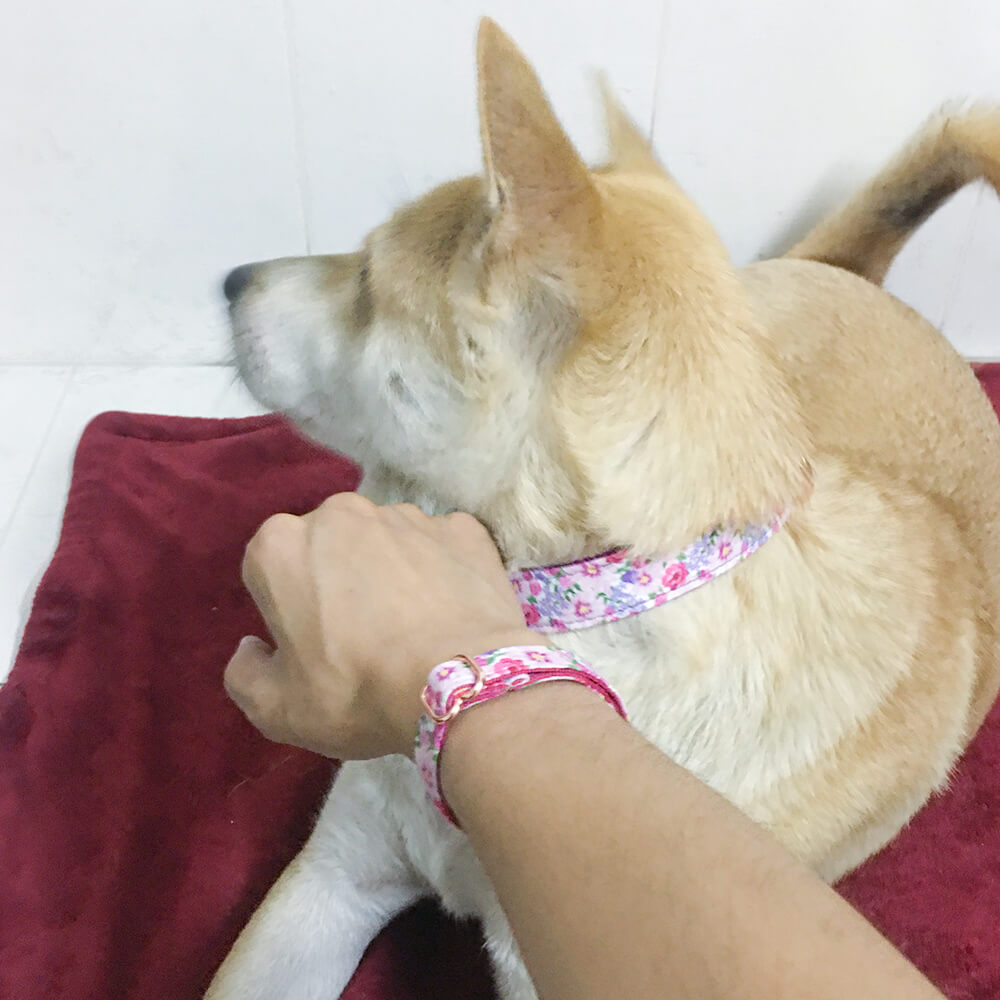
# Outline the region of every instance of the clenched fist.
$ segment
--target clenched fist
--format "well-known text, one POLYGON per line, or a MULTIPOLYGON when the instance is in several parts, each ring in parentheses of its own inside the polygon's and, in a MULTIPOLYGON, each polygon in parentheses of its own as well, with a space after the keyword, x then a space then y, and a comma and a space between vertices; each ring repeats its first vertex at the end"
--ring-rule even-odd
POLYGON ((391 753, 410 754, 421 709, 420 693, 432 666, 459 653, 474 655, 499 646, 544 642, 526 629, 520 607, 488 532, 472 517, 463 513, 431 518, 409 504, 380 507, 355 494, 343 492, 303 517, 279 514, 266 521, 248 545, 243 566, 243 577, 277 644, 273 649, 257 637, 245 637, 224 671, 228 693, 256 727, 269 738, 342 759, 367 759, 391 753))

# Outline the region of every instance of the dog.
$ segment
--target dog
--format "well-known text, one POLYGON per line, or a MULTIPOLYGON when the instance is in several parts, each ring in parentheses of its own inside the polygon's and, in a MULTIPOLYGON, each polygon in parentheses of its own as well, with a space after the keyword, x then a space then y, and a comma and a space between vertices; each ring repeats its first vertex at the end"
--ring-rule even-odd
MULTIPOLYGON (((734 571, 651 611, 561 635, 559 642, 596 667, 620 693, 634 725, 662 750, 730 800, 828 881, 837 879, 890 840, 947 777, 997 694, 1000 585, 1000 425, 969 367, 930 324, 879 287, 890 263, 914 229, 957 189, 981 176, 1000 184, 1000 113, 984 107, 938 117, 869 185, 782 257, 735 270, 708 222, 686 198, 618 102, 605 94, 612 155, 603 167, 588 169, 562 130, 528 61, 494 22, 483 20, 478 37, 478 85, 484 174, 447 183, 396 213, 354 253, 275 261, 236 268, 225 282, 240 373, 258 401, 288 414, 307 434, 363 464, 362 493, 379 503, 410 501, 432 514, 463 508, 488 525, 511 573, 623 548, 650 556, 677 551, 717 525, 743 526, 782 516, 785 524, 734 571)), ((507 1000, 537 996, 496 897, 465 836, 436 813, 409 758, 344 764, 307 843, 270 892, 213 980, 210 1000, 336 997, 344 990, 367 944, 390 919, 421 896, 435 895, 450 913, 481 920, 500 995, 507 1000)))

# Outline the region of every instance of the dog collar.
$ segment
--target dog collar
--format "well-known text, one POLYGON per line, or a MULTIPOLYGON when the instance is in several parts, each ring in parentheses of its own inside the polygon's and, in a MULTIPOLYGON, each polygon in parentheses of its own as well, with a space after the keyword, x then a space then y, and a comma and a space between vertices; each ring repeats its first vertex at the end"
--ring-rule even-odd
POLYGON ((715 528, 681 551, 668 558, 644 558, 619 549, 565 564, 523 569, 510 577, 519 598, 527 625, 534 630, 545 633, 559 633, 616 621, 659 606, 695 590, 731 569, 761 547, 785 522, 788 514, 782 514, 766 525, 751 525, 739 531, 715 528))

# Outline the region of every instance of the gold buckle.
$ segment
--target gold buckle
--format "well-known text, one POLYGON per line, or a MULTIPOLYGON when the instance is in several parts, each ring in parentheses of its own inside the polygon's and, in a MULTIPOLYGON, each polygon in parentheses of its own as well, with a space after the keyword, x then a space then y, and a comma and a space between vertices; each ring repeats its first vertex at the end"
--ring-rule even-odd
POLYGON ((475 679, 473 684, 457 689, 453 694, 455 700, 446 714, 442 715, 437 715, 429 702, 429 684, 425 685, 421 693, 421 700, 426 711, 431 720, 437 724, 442 724, 451 720, 461 711, 466 701, 477 696, 483 689, 485 682, 485 676, 482 670, 476 662, 463 654, 459 654, 450 658, 461 661, 471 669, 475 679))

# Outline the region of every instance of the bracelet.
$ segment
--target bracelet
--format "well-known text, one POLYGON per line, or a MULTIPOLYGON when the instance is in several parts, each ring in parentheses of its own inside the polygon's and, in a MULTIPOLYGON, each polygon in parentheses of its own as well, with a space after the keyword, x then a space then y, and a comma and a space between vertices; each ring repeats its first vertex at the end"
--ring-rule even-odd
POLYGON ((538 645, 499 648, 472 658, 462 655, 437 665, 431 671, 421 696, 426 713, 421 717, 416 738, 414 758, 432 802, 445 818, 456 827, 460 825, 444 799, 440 783, 440 759, 447 737, 450 723, 460 712, 483 702, 530 685, 552 681, 566 680, 581 683, 600 694, 624 718, 628 719, 619 697, 609 684, 569 651, 538 645))

